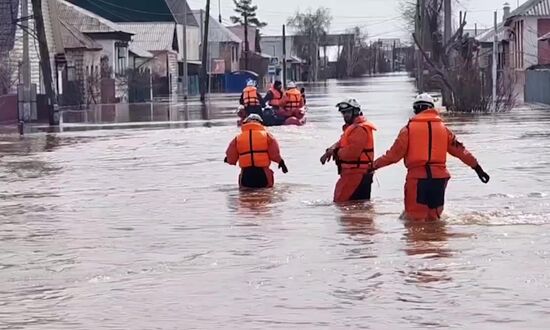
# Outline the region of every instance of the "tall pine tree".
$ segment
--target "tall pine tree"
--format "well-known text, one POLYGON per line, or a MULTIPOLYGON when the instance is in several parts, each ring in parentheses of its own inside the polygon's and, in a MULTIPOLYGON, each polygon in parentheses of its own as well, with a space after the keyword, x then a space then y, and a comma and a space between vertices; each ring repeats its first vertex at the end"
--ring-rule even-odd
POLYGON ((260 28, 266 27, 267 23, 260 21, 256 16, 256 12, 259 6, 255 5, 252 5, 252 0, 233 0, 235 7, 235 12, 239 15, 235 16, 231 16, 231 21, 236 24, 245 24, 245 16, 248 24, 260 28))

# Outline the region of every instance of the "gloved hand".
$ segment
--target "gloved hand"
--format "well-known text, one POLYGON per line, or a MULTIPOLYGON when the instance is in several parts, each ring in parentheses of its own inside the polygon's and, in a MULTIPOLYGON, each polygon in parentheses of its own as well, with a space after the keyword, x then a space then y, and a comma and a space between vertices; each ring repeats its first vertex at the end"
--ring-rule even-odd
POLYGON ((283 170, 281 171, 286 174, 287 172, 288 174, 288 169, 284 161, 285 160, 281 160, 278 167, 278 168, 283 170))
POLYGON ((332 148, 328 148, 321 158, 320 160, 322 165, 323 165, 328 162, 330 162, 334 155, 335 151, 336 150, 332 148))
POLYGON ((227 155, 224 159, 224 163, 228 163, 228 160, 227 155))
POLYGON ((484 171, 480 165, 479 165, 474 168, 474 169, 480 179, 483 183, 488 183, 490 180, 490 176, 484 171))

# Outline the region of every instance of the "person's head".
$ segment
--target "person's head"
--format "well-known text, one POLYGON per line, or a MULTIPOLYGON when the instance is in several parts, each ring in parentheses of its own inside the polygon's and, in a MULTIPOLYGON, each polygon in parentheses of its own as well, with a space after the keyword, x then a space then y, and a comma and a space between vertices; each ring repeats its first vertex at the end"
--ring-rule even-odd
POLYGON ((435 107, 434 100, 430 95, 426 93, 423 93, 418 95, 415 99, 413 103, 413 109, 415 114, 418 114, 424 111, 429 109, 433 109, 435 107))
POLYGON ((247 80, 247 87, 256 87, 256 81, 251 79, 247 80))
POLYGON ((288 81, 287 87, 288 89, 292 89, 297 87, 295 82, 291 81, 289 83, 288 81))
POLYGON ((263 124, 263 120, 261 116, 257 114, 250 114, 249 116, 245 118, 243 122, 244 124, 248 123, 255 122, 262 124, 263 124))
POLYGON ((273 85, 275 89, 280 90, 282 87, 282 82, 277 80, 278 81, 275 81, 273 85))
POLYGON ((301 94, 305 94, 305 89, 303 86, 300 90, 301 94))
POLYGON ((349 125, 353 123, 357 117, 362 115, 361 106, 358 101, 354 98, 346 98, 337 104, 336 106, 338 110, 343 116, 345 123, 349 125))

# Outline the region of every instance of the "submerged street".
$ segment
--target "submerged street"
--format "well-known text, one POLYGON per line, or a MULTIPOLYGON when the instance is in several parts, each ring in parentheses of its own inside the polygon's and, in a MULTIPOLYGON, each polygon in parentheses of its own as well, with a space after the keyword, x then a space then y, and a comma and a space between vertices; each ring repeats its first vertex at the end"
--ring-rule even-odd
POLYGON ((226 146, 238 131, 235 112, 238 96, 217 96, 206 109, 194 103, 119 117, 98 117, 98 113, 65 113, 62 133, 4 134, 0 148, 0 177, 2 181, 0 207, 0 329, 258 329, 427 328, 432 327, 534 329, 547 328, 549 315, 550 219, 549 187, 550 177, 550 110, 528 107, 491 115, 443 114, 446 122, 492 177, 488 185, 481 184, 474 171, 452 158, 448 164, 453 177, 447 190, 445 222, 433 224, 408 224, 399 219, 403 206, 404 165, 400 164, 376 172, 372 202, 337 206, 331 202, 337 175, 334 163, 322 167, 318 157, 341 135, 342 118, 333 105, 347 95, 361 101, 366 117, 377 125, 376 157, 387 150, 412 113, 411 103, 416 93, 413 80, 404 75, 385 75, 345 81, 332 80, 306 87, 309 108, 307 125, 300 127, 274 127, 269 129, 277 138, 290 173, 283 175, 276 167, 275 189, 256 192, 239 191, 237 183, 238 169, 223 163, 226 146))

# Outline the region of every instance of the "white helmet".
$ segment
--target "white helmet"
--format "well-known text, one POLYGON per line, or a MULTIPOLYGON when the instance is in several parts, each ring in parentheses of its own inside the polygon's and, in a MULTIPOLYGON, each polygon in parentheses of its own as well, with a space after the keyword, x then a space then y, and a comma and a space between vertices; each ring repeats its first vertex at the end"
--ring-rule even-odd
POLYGON ((247 123, 253 121, 260 122, 258 123, 263 123, 263 120, 261 116, 257 114, 250 114, 249 116, 244 119, 243 123, 247 123))
POLYGON ((346 98, 339 102, 336 106, 340 112, 356 109, 361 109, 361 106, 359 102, 354 98, 346 98))
POLYGON ((295 82, 291 81, 289 83, 288 81, 287 88, 296 88, 297 86, 295 82))
POLYGON ((421 93, 423 94, 419 94, 415 99, 413 105, 413 107, 422 105, 426 105, 432 108, 435 107, 435 103, 433 97, 431 96, 427 93, 421 93))
POLYGON ((247 87, 256 87, 256 81, 251 79, 247 80, 247 87))

